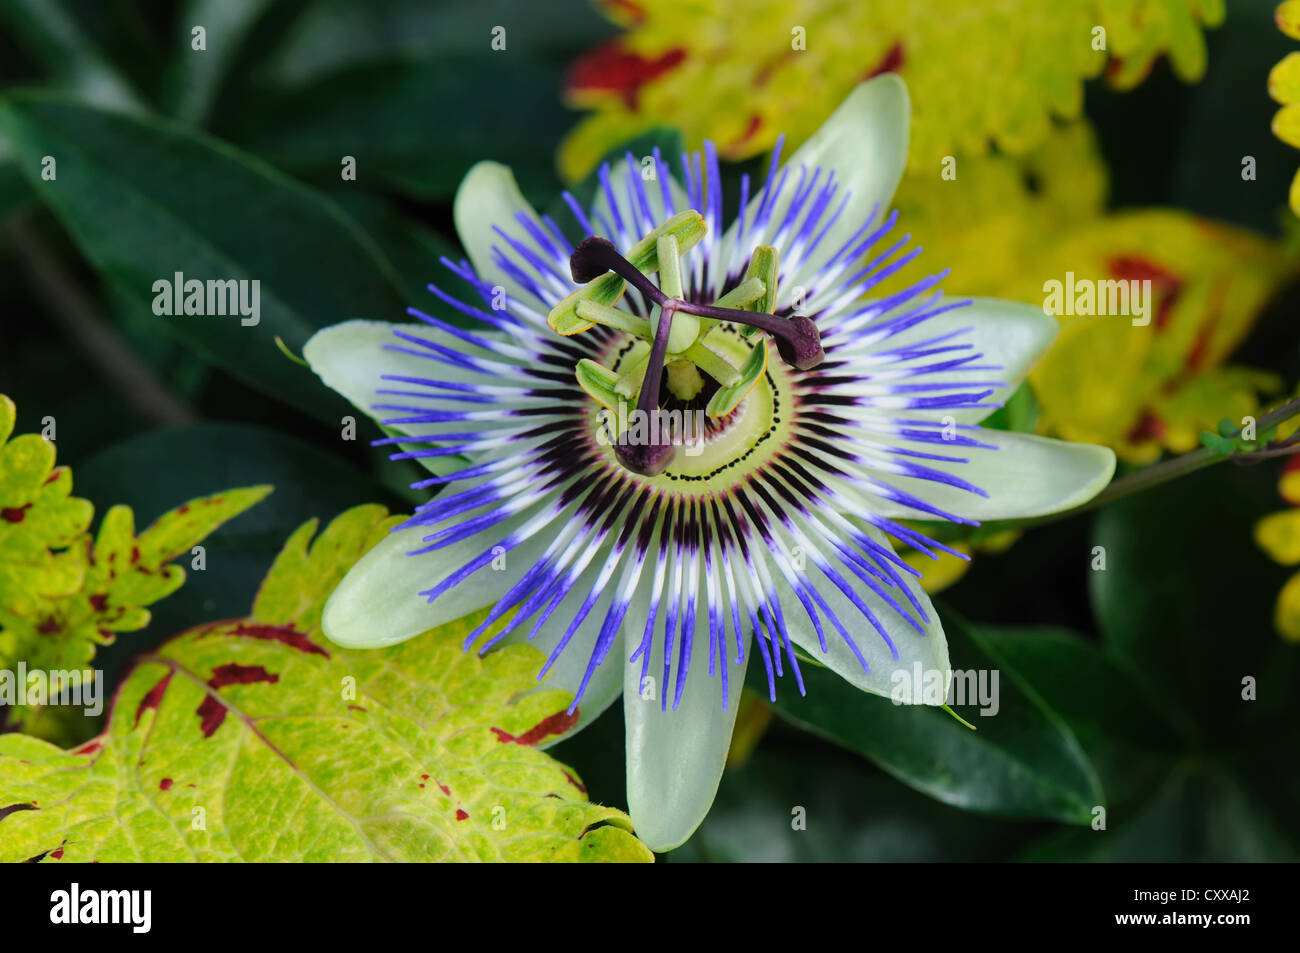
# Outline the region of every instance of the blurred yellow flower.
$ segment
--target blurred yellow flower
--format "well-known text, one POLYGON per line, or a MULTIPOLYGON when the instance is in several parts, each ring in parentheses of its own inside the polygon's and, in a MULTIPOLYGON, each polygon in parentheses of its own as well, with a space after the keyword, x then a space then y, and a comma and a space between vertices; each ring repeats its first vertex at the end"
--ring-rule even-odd
MULTIPOLYGON (((1269 514, 1256 523, 1254 535, 1256 543, 1271 559, 1283 566, 1300 565, 1300 456, 1293 456, 1288 459, 1278 486, 1281 494, 1293 508, 1269 514)), ((1300 573, 1296 573, 1288 579, 1279 592, 1275 606, 1274 621, 1276 630, 1285 638, 1292 641, 1300 641, 1300 573)), ((1279 430, 1279 439, 1285 439, 1295 429, 1293 417, 1289 427, 1279 430)))
POLYGON ((808 136, 859 81, 880 72, 895 71, 906 77, 914 100, 911 167, 926 167, 955 152, 983 154, 992 142, 1005 153, 1020 154, 1044 142, 1053 115, 1073 119, 1082 113, 1083 80, 1106 72, 1109 83, 1124 90, 1141 82, 1158 56, 1168 54, 1174 72, 1187 82, 1200 78, 1207 62, 1202 27, 1218 26, 1224 15, 1224 0, 984 0, 752 0, 746 3, 710 4, 692 0, 596 0, 597 7, 626 32, 576 62, 566 82, 566 97, 573 106, 593 110, 566 138, 558 155, 562 175, 579 180, 611 147, 660 124, 681 129, 691 149, 712 138, 725 159, 740 160, 768 151, 783 132, 792 148, 808 136))
MULTIPOLYGON (((945 287, 948 293, 997 296, 1044 305, 1047 281, 1064 282, 1068 273, 1095 281, 1118 279, 1152 282, 1149 323, 1141 327, 1125 316, 1060 316, 1061 334, 1030 377, 1039 405, 1038 430, 1068 439, 1109 445, 1129 463, 1150 463, 1166 450, 1180 453, 1197 447, 1201 430, 1213 430, 1224 416, 1236 420, 1259 409, 1259 395, 1276 392, 1282 383, 1272 375, 1223 363, 1248 332, 1262 307, 1297 268, 1278 242, 1177 210, 1145 209, 1106 213, 1107 175, 1088 124, 1082 121, 1054 128, 1040 146, 1021 157, 990 155, 956 158, 953 178, 942 177, 940 169, 906 175, 894 203, 925 252, 912 269, 951 268, 945 287)), ((899 287, 916 277, 906 269, 895 279, 899 287)))
MULTIPOLYGON (((1283 106, 1274 117, 1272 129, 1275 136, 1293 147, 1300 148, 1300 52, 1292 52, 1274 66, 1269 75, 1268 84, 1269 95, 1283 106)), ((1276 7, 1275 18, 1280 31, 1295 39, 1300 39, 1300 0, 1287 0, 1276 7)), ((1292 181, 1289 199, 1292 210, 1300 216, 1300 170, 1292 181)))

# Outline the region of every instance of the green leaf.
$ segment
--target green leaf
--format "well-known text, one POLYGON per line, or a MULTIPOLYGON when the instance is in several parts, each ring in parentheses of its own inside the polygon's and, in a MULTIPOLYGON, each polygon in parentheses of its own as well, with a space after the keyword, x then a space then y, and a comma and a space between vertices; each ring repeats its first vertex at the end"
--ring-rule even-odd
POLYGON ((1204 430, 1201 435, 1201 445, 1214 451, 1222 457, 1227 457, 1238 448, 1236 438, 1222 436, 1204 430))
POLYGON ((769 736, 741 769, 727 771, 708 817, 688 842, 666 856, 670 862, 788 863, 793 862, 959 862, 1000 858, 1025 840, 1033 826, 1000 819, 976 818, 912 791, 873 766, 805 736, 775 739, 769 736), (794 822, 802 813, 805 826, 796 828, 794 822))
MULTIPOLYGON (((55 467, 54 443, 37 434, 26 434, 10 440, 17 410, 9 397, 0 394, 0 611, 15 613, 34 612, 44 599, 71 595, 84 583, 85 564, 68 550, 88 528, 94 511, 88 500, 71 497, 72 481, 68 467, 55 467)), ((0 655, 7 656, 12 650, 8 639, 0 635, 0 655)))
POLYGON ((170 112, 178 118, 197 125, 203 123, 245 38, 269 6, 269 0, 187 0, 177 21, 179 34, 174 41, 186 52, 172 60, 167 79, 166 97, 170 102, 170 112), (200 53, 191 49, 193 25, 202 25, 205 31, 205 49, 200 53))
POLYGON ((1069 830, 1044 838, 1024 851, 1017 859, 1037 862, 1086 861, 1127 863, 1131 862, 1192 863, 1295 862, 1300 856, 1300 851, 1259 799, 1257 790, 1245 787, 1237 778, 1210 765, 1190 761, 1183 763, 1151 794, 1133 803, 1129 812, 1111 811, 1106 830, 1069 830))
POLYGON ((115 115, 57 98, 22 93, 0 104, 0 125, 34 191, 58 215, 81 250, 105 280, 143 315, 152 315, 155 281, 183 279, 260 281, 260 322, 245 327, 240 316, 156 316, 158 330, 176 335, 200 355, 230 371, 251 386, 323 418, 336 420, 345 405, 317 383, 310 371, 287 361, 274 345, 276 336, 298 352, 314 330, 360 314, 394 318, 403 311, 395 273, 367 236, 333 203, 233 148, 170 123, 115 115), (57 181, 40 179, 42 156, 57 158, 57 181))
POLYGON ((315 538, 317 522, 307 522, 290 537, 256 598, 250 618, 191 629, 140 660, 115 700, 108 730, 93 742, 69 753, 24 735, 0 736, 0 805, 6 806, 0 861, 36 858, 85 861, 270 860, 651 860, 651 855, 630 833, 630 820, 620 812, 589 803, 578 778, 532 745, 558 727, 571 697, 560 691, 525 692, 533 687, 541 653, 527 644, 511 646, 482 658, 461 651, 460 641, 479 618, 464 619, 385 651, 347 652, 325 641, 318 628, 323 600, 350 565, 396 522, 383 507, 368 504, 345 512, 315 538))
POLYGON ((568 117, 556 94, 557 75, 521 57, 501 53, 485 65, 491 34, 482 34, 482 52, 412 60, 383 60, 356 65, 285 93, 267 92, 229 133, 231 139, 294 173, 339 182, 342 156, 356 157, 356 182, 393 188, 411 195, 434 199, 450 196, 471 165, 487 158, 514 167, 526 192, 550 195, 556 190, 550 157, 568 117))
POLYGON ((72 16, 63 0, 11 0, 0 6, 0 18, 36 59, 43 63, 58 84, 80 99, 106 108, 127 111, 143 111, 148 107, 115 66, 83 29, 76 17, 72 16))
MULTIPOLYGON (((466 256, 459 245, 404 214, 390 202, 344 183, 327 191, 327 195, 341 206, 374 240, 398 272, 403 299, 409 305, 425 308, 432 304, 441 319, 463 326, 476 326, 479 322, 441 304, 427 289, 430 283, 463 302, 475 303, 481 300, 477 290, 441 264, 442 256, 457 262, 466 256)), ((395 320, 406 317, 404 313, 392 316, 395 320)))
POLYGON ((613 31, 583 0, 553 0, 545 4, 521 4, 514 0, 389 0, 380 5, 336 1, 311 3, 294 22, 289 38, 267 58, 265 68, 271 79, 281 84, 306 85, 338 70, 381 59, 399 58, 437 62, 455 54, 480 53, 484 55, 566 60, 613 31), (494 26, 508 23, 507 51, 489 51, 494 26))
POLYGON ((1289 693, 1282 690, 1294 669, 1286 648, 1272 634, 1272 599, 1289 571, 1273 564, 1253 543, 1248 527, 1275 506, 1275 473, 1264 467, 1220 465, 1116 502, 1098 511, 1091 542, 1104 550, 1106 570, 1090 572, 1090 595, 1097 622, 1110 652, 1139 678, 1164 708, 1191 716, 1198 732, 1221 737, 1245 720, 1259 719, 1256 731, 1275 733, 1289 693), (1248 676, 1275 685, 1275 691, 1260 691, 1258 701, 1243 701, 1243 679, 1248 676))
POLYGON ((788 720, 862 754, 906 784, 950 805, 1002 816, 1048 819, 1083 825, 1091 820, 1093 808, 1105 801, 1092 766, 1066 724, 1010 668, 1005 669, 976 632, 952 615, 943 615, 954 670, 998 671, 998 712, 992 716, 980 716, 978 703, 952 707, 978 730, 970 731, 942 710, 926 705, 896 705, 888 698, 862 693, 825 668, 804 665, 805 698, 790 691, 778 691, 775 707, 788 720))
POLYGON ((1097 768, 1110 802, 1136 792, 1167 770, 1188 736, 1189 725, 1171 722, 1170 715, 1155 704, 1140 681, 1095 644, 1068 630, 1048 627, 980 627, 976 630, 981 644, 998 658, 1004 672, 1014 672, 1018 682, 1032 687, 1039 698, 1062 718, 1097 768))
MULTIPOLYGON (((94 539, 87 530, 94 510, 87 500, 71 497, 72 475, 67 467, 55 467, 55 446, 41 435, 26 434, 9 441, 15 415, 14 403, 0 394, 0 668, 12 668, 20 660, 33 669, 52 671, 83 668, 95 655, 97 645, 111 644, 115 633, 143 629, 151 618, 145 607, 167 596, 184 584, 185 570, 170 563, 221 525, 268 495, 270 486, 238 489, 191 501, 162 516, 136 538, 132 509, 119 505, 108 510, 94 539)), ((6 718, 31 730, 44 705, 13 705, 6 718)))

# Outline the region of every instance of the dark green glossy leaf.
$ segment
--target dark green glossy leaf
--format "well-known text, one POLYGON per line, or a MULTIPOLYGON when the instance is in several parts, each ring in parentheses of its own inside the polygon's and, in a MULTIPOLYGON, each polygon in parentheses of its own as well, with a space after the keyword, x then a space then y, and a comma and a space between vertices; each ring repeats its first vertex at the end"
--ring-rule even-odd
POLYGON ((1109 810, 1105 830, 1086 829, 1063 831, 1032 844, 1018 859, 1033 861, 1179 862, 1230 862, 1295 861, 1300 854, 1267 809, 1234 777, 1209 764, 1189 761, 1181 763, 1162 785, 1149 796, 1109 810))
POLYGON ((373 188, 380 185, 425 198, 449 198, 471 165, 486 158, 511 166, 526 194, 549 194, 556 188, 551 157, 569 117, 558 99, 558 74, 514 55, 500 54, 489 63, 486 36, 482 53, 424 59, 418 61, 388 60, 358 65, 291 92, 267 95, 230 134, 231 138, 289 170, 328 181, 340 181, 344 155, 356 158, 356 183, 373 188))
POLYGON ((113 115, 61 99, 27 95, 11 97, 0 109, 0 123, 32 188, 55 212, 104 280, 136 302, 136 311, 152 316, 154 282, 182 273, 186 279, 260 281, 260 323, 245 327, 238 315, 156 317, 160 333, 173 333, 206 359, 224 367, 250 385, 325 419, 336 418, 344 406, 305 368, 286 360, 274 343, 278 336, 296 353, 316 329, 353 317, 389 317, 402 313, 396 275, 370 239, 334 203, 231 147, 167 123, 113 115), (55 156, 59 173, 55 183, 40 180, 42 156, 55 156))
POLYGON ((1046 627, 977 627, 977 637, 984 648, 999 660, 1004 672, 1014 672, 1018 683, 1025 685, 1063 719, 1088 754, 1102 778, 1110 803, 1153 783, 1166 770, 1183 743, 1178 729, 1149 697, 1140 681, 1104 654, 1097 645, 1068 630, 1046 627))
MULTIPOLYGON (((978 728, 972 732, 937 707, 894 704, 890 699, 861 693, 826 668, 804 666, 807 697, 799 697, 788 679, 777 688, 777 712, 796 724, 861 753, 904 783, 950 805, 997 815, 1088 823, 1094 807, 1104 803, 1099 782, 1084 752, 1062 719, 1034 695, 1025 691, 1013 669, 998 672, 998 712, 981 717, 978 705, 953 706, 955 711, 978 728)), ((999 665, 964 623, 949 614, 943 617, 954 669, 989 671, 987 686, 999 665)), ((762 667, 752 666, 751 677, 762 667)))
MULTIPOLYGON (((511 0, 386 0, 382 3, 367 3, 354 0, 319 0, 309 5, 293 25, 286 40, 268 58, 265 71, 268 78, 282 86, 306 85, 343 69, 390 58, 435 61, 454 54, 479 53, 486 57, 510 56, 532 60, 552 59, 566 61, 612 33, 615 28, 584 0, 558 0, 529 4, 511 0), (493 28, 505 27, 505 51, 492 50, 493 28)), ((495 60, 484 60, 484 69, 496 67, 495 60)))
POLYGON ((246 36, 269 6, 270 0, 187 0, 178 22, 181 33, 175 41, 184 54, 172 59, 163 89, 170 113, 180 119, 198 125, 203 123, 246 36), (193 50, 193 28, 198 25, 204 28, 204 50, 193 50))
POLYGON ((708 817, 688 842, 668 855, 669 861, 782 862, 957 862, 1004 857, 1035 830, 1034 826, 990 818, 978 819, 916 793, 870 765, 806 737, 781 738, 770 735, 741 768, 727 772, 708 817))
POLYGON ((10 0, 0 6, 0 20, 21 42, 34 59, 42 63, 55 83, 80 100, 107 108, 140 113, 147 108, 146 104, 69 10, 63 0, 10 0))
POLYGON ((1276 468, 1220 465, 1105 507, 1096 518, 1092 542, 1104 549, 1106 570, 1091 572, 1090 589, 1097 622, 1109 648, 1163 704, 1189 713, 1204 739, 1237 745, 1249 740, 1240 730, 1245 721, 1280 711, 1292 689, 1296 652, 1272 631, 1272 603, 1288 571, 1271 563, 1252 541, 1250 527, 1261 515, 1278 508, 1275 490, 1276 468), (1243 679, 1250 677, 1259 682, 1258 701, 1243 700, 1243 679))

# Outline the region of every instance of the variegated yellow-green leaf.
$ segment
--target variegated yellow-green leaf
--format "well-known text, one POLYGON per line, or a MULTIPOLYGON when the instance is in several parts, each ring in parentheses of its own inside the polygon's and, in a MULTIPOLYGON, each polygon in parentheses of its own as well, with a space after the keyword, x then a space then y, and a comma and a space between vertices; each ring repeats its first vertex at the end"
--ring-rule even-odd
POLYGON ((1106 213, 1105 170, 1087 124, 1081 122, 1056 130, 1040 147, 1023 157, 959 156, 956 178, 934 185, 933 176, 905 175, 895 202, 925 254, 882 290, 894 290, 943 265, 953 272, 943 285, 949 293, 994 296, 1043 305, 1046 282, 1125 280, 1150 283, 1150 307, 1146 325, 1135 325, 1130 316, 1061 314, 1061 333, 1029 377, 1040 403, 1039 431, 1073 440, 1108 445, 1130 462, 1149 462, 1166 450, 1181 452, 1197 447, 1200 432, 1227 416, 1236 420, 1259 409, 1260 399, 1280 384, 1272 376, 1224 364, 1270 298, 1296 270, 1296 260, 1277 243, 1240 229, 1176 210, 1148 209, 1106 213))
POLYGON ((622 812, 590 803, 578 777, 532 745, 569 724, 567 693, 536 689, 541 653, 529 645, 513 645, 482 658, 460 651, 462 637, 480 620, 470 617, 386 650, 349 652, 323 639, 319 625, 322 603, 349 567, 395 523, 380 506, 359 506, 337 517, 313 543, 317 522, 306 523, 289 539, 263 584, 249 618, 192 629, 140 660, 118 693, 105 734, 71 752, 24 735, 0 735, 0 860, 107 861, 652 860, 622 812))
MULTIPOLYGON (((271 487, 237 489, 192 501, 166 514, 136 538, 132 510, 121 505, 107 511, 95 539, 87 531, 94 511, 89 501, 71 497, 72 475, 68 467, 55 467, 54 443, 35 433, 9 439, 16 413, 12 401, 0 394, 0 668, 12 669, 20 659, 30 670, 61 671, 82 669, 95 655, 96 645, 111 643, 115 633, 143 629, 151 617, 145 607, 174 592, 184 582, 185 570, 171 563, 221 525, 265 497, 271 487)), ((7 721, 31 731, 58 731, 57 725, 35 724, 40 705, 14 705, 4 714, 7 721)))
MULTIPOLYGON (((76 591, 83 582, 84 566, 71 554, 63 552, 86 531, 94 511, 89 501, 71 497, 72 479, 67 467, 55 467, 54 443, 37 434, 25 434, 10 440, 17 411, 9 397, 0 394, 0 610, 30 611, 40 598, 63 596, 76 591)), ((0 661, 5 657, 5 639, 0 635, 0 661)))
POLYGON ((1006 153, 1020 154, 1043 143, 1054 117, 1077 118, 1083 106, 1083 81, 1104 72, 1112 85, 1125 90, 1143 81, 1157 57, 1167 56, 1175 73, 1186 82, 1200 78, 1207 65, 1203 28, 1217 26, 1225 16, 1224 0, 936 0, 758 0, 742 4, 701 4, 687 0, 661 0, 650 5, 598 0, 601 11, 627 31, 580 60, 571 71, 567 94, 572 105, 593 110, 570 134, 560 149, 560 168, 569 179, 580 179, 608 149, 659 124, 680 128, 692 149, 711 138, 725 157, 740 160, 770 150, 781 134, 791 147, 802 142, 867 74, 896 71, 908 81, 914 108, 910 168, 935 172, 943 155, 987 152, 990 142, 1006 153), (990 69, 989 63, 1014 64, 1014 68, 990 69))

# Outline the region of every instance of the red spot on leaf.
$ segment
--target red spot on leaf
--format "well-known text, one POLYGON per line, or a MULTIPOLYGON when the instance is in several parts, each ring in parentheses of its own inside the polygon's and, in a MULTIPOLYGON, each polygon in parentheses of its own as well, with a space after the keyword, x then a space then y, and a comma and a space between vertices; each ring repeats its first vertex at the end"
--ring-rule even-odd
POLYGON ((437 785, 444 795, 450 797, 451 795, 450 789, 447 785, 440 783, 437 785))
MULTIPOLYGON (((279 681, 279 674, 269 672, 261 665, 248 666, 232 663, 215 667, 207 684, 215 690, 233 684, 249 684, 263 682, 274 683, 279 681)), ((205 737, 210 737, 224 721, 228 710, 214 695, 207 695, 195 712, 200 718, 200 729, 205 737)))
POLYGON ((37 626, 37 631, 42 634, 49 634, 58 630, 60 626, 58 620, 51 616, 43 619, 37 626))
POLYGON ((139 703, 135 717, 135 722, 137 726, 143 712, 147 709, 156 709, 162 698, 172 677, 173 672, 168 671, 145 695, 139 703))
POLYGON ((615 41, 598 47, 580 57, 570 68, 563 87, 570 93, 610 93, 619 95, 629 109, 635 110, 638 104, 640 87, 666 73, 686 59, 686 50, 673 47, 657 57, 651 58, 626 49, 615 41))
POLYGON ((190 509, 190 505, 188 504, 184 504, 177 508, 176 513, 182 515, 188 513, 190 509))
POLYGON ((1136 443, 1159 439, 1165 434, 1165 427, 1162 420, 1150 409, 1144 409, 1136 424, 1130 429, 1126 437, 1129 442, 1136 443))
POLYGON ((270 673, 261 665, 246 666, 235 663, 230 663, 213 668, 213 674, 207 683, 212 687, 218 689, 233 684, 249 684, 261 682, 276 683, 279 679, 279 675, 275 673, 270 673))
POLYGON ((742 158, 746 144, 754 137, 763 124, 760 115, 754 114, 750 118, 746 128, 739 138, 727 144, 721 150, 724 156, 732 158, 742 158))
POLYGON ((64 468, 55 468, 44 481, 44 485, 48 485, 57 482, 61 477, 64 471, 64 468))
POLYGON ((900 72, 905 62, 904 48, 901 42, 895 42, 876 66, 866 73, 864 78, 871 78, 889 72, 900 72))
POLYGON ((348 710, 354 710, 359 711, 364 713, 368 710, 362 706, 354 704, 348 704, 348 710))
POLYGON ((1132 281, 1151 280, 1152 291, 1159 301, 1153 323, 1153 329, 1159 331, 1167 325, 1172 309, 1182 290, 1183 281, 1180 276, 1141 256, 1121 256, 1108 259, 1107 266, 1110 273, 1116 279, 1132 281))
POLYGON ((3 518, 6 522, 15 523, 22 522, 25 518, 25 511, 31 507, 33 503, 29 502, 17 507, 9 507, 0 509, 0 518, 3 518))
POLYGON ((456 816, 457 821, 463 821, 469 819, 469 814, 462 809, 457 809, 456 816))
POLYGON ((54 860, 61 860, 64 855, 64 850, 62 846, 49 853, 49 857, 54 860))
POLYGON ((102 613, 106 611, 107 605, 107 595, 102 593, 98 593, 89 597, 89 601, 93 609, 98 613, 102 613))
POLYGON ((548 736, 562 734, 572 728, 578 720, 578 712, 576 708, 573 714, 563 711, 547 717, 526 732, 516 737, 497 727, 492 727, 491 730, 502 743, 512 742, 528 746, 534 746, 548 736))
POLYGON ((162 778, 159 787, 163 792, 169 790, 173 784, 173 780, 170 778, 162 778))
POLYGON ((76 754, 89 755, 102 748, 102 742, 98 739, 93 739, 74 749, 72 753, 76 754))
POLYGON ((323 655, 328 658, 329 654, 324 648, 311 641, 307 635, 296 630, 290 625, 277 626, 253 623, 237 623, 228 634, 262 640, 276 641, 306 653, 323 655))
POLYGON ((224 721, 227 711, 225 707, 215 698, 211 696, 205 696, 196 712, 200 719, 200 729, 204 737, 210 737, 224 721))

